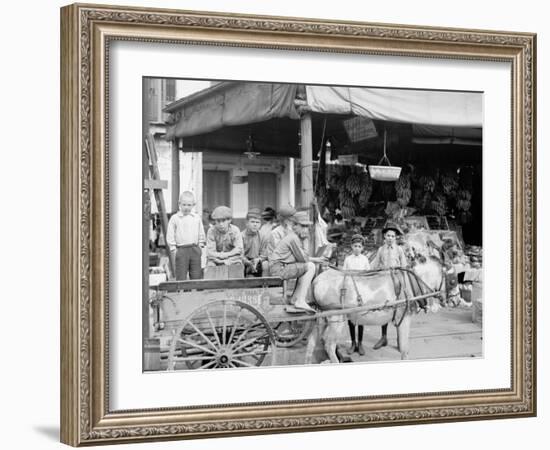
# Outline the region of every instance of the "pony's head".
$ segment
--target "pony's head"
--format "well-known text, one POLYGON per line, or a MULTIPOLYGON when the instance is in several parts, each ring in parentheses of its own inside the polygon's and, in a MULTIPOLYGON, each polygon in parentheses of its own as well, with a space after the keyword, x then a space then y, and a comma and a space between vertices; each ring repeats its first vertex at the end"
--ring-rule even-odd
POLYGON ((450 262, 442 260, 434 256, 426 256, 419 254, 415 254, 412 260, 412 270, 425 282, 427 286, 435 291, 443 291, 443 295, 439 296, 441 306, 446 306, 448 305, 457 306, 461 303, 460 292, 458 286, 458 277, 455 268, 450 262))

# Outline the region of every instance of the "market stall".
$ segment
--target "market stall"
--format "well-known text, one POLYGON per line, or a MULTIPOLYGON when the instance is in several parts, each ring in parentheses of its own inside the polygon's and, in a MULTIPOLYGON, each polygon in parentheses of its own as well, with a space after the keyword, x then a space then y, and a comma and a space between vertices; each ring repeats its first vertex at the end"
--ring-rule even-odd
POLYGON ((407 233, 418 230, 428 233, 437 244, 451 246, 465 259, 467 245, 482 245, 481 185, 482 167, 482 95, 477 92, 466 92, 299 85, 295 84, 238 82, 222 82, 170 104, 164 109, 170 116, 166 138, 172 141, 175 151, 184 150, 198 152, 216 151, 235 154, 245 154, 257 158, 276 155, 295 158, 297 168, 294 181, 298 193, 297 206, 316 209, 329 224, 329 239, 338 242, 337 262, 345 256, 351 235, 358 232, 367 238, 367 251, 373 251, 381 242, 380 230, 387 220, 397 221, 407 233), (391 165, 401 169, 393 181, 383 181, 373 178, 369 168, 376 164, 391 165))

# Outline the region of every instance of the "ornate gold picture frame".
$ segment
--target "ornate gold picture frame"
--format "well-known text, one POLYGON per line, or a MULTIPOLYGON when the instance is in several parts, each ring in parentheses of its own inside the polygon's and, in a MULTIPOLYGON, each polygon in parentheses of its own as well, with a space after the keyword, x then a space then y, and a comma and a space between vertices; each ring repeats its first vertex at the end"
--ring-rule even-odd
POLYGON ((362 427, 532 416, 536 414, 536 143, 536 35, 529 33, 438 28, 353 22, 342 23, 324 20, 76 4, 61 9, 61 387, 61 441, 74 446, 173 439, 188 439, 237 435, 308 431, 362 427), (504 127, 511 125, 511 149, 502 149, 504 155, 511 155, 511 216, 510 386, 483 389, 428 392, 330 398, 287 399, 280 401, 239 402, 222 404, 163 406, 118 410, 111 406, 109 335, 110 246, 109 194, 112 181, 109 162, 109 94, 110 46, 117 41, 126 41, 172 45, 176 44, 308 52, 446 60, 503 62, 510 65, 511 118, 504 127))

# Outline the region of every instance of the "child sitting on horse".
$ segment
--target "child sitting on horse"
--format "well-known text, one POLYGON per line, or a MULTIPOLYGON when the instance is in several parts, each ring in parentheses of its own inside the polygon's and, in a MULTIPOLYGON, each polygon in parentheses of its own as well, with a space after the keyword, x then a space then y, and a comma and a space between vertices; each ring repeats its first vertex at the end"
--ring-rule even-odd
MULTIPOLYGON (((350 270, 363 271, 371 269, 367 256, 363 254, 364 242, 364 238, 360 235, 357 234, 352 236, 351 245, 352 253, 345 258, 343 266, 343 270, 350 270)), ((351 339, 351 345, 349 349, 349 353, 357 352, 360 355, 364 355, 365 351, 362 345, 363 333, 364 330, 363 325, 355 325, 352 321, 348 320, 349 331, 351 339), (356 338, 356 327, 357 329, 357 341, 356 338)))
MULTIPOLYGON (((407 259, 403 250, 396 242, 398 236, 403 234, 400 228, 396 223, 388 222, 385 226, 382 231, 384 238, 384 243, 378 250, 374 259, 371 264, 372 269, 385 269, 402 267, 404 269, 407 265, 407 259)), ((387 345, 387 323, 381 327, 381 337, 379 340, 372 348, 376 350, 387 345)))

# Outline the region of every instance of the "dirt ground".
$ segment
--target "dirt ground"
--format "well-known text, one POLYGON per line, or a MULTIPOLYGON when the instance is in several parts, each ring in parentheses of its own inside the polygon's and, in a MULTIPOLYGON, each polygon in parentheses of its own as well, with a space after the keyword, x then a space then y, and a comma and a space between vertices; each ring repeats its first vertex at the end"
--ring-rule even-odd
MULTIPOLYGON (((478 357, 483 356, 482 323, 472 322, 472 308, 459 307, 461 308, 445 308, 436 313, 420 313, 414 317, 411 326, 411 335, 409 359, 461 358, 478 357)), ((373 351, 373 346, 380 337, 380 327, 373 326, 365 327, 363 343, 366 353, 363 357, 355 353, 349 355, 347 351, 350 344, 349 334, 346 327, 340 348, 343 354, 351 358, 351 362, 388 361, 401 359, 397 346, 396 329, 391 324, 388 328, 388 346, 373 351)), ((299 365, 304 363, 305 353, 305 342, 288 349, 277 349, 277 365, 299 365)), ((270 361, 267 357, 264 366, 269 365, 270 361)))

